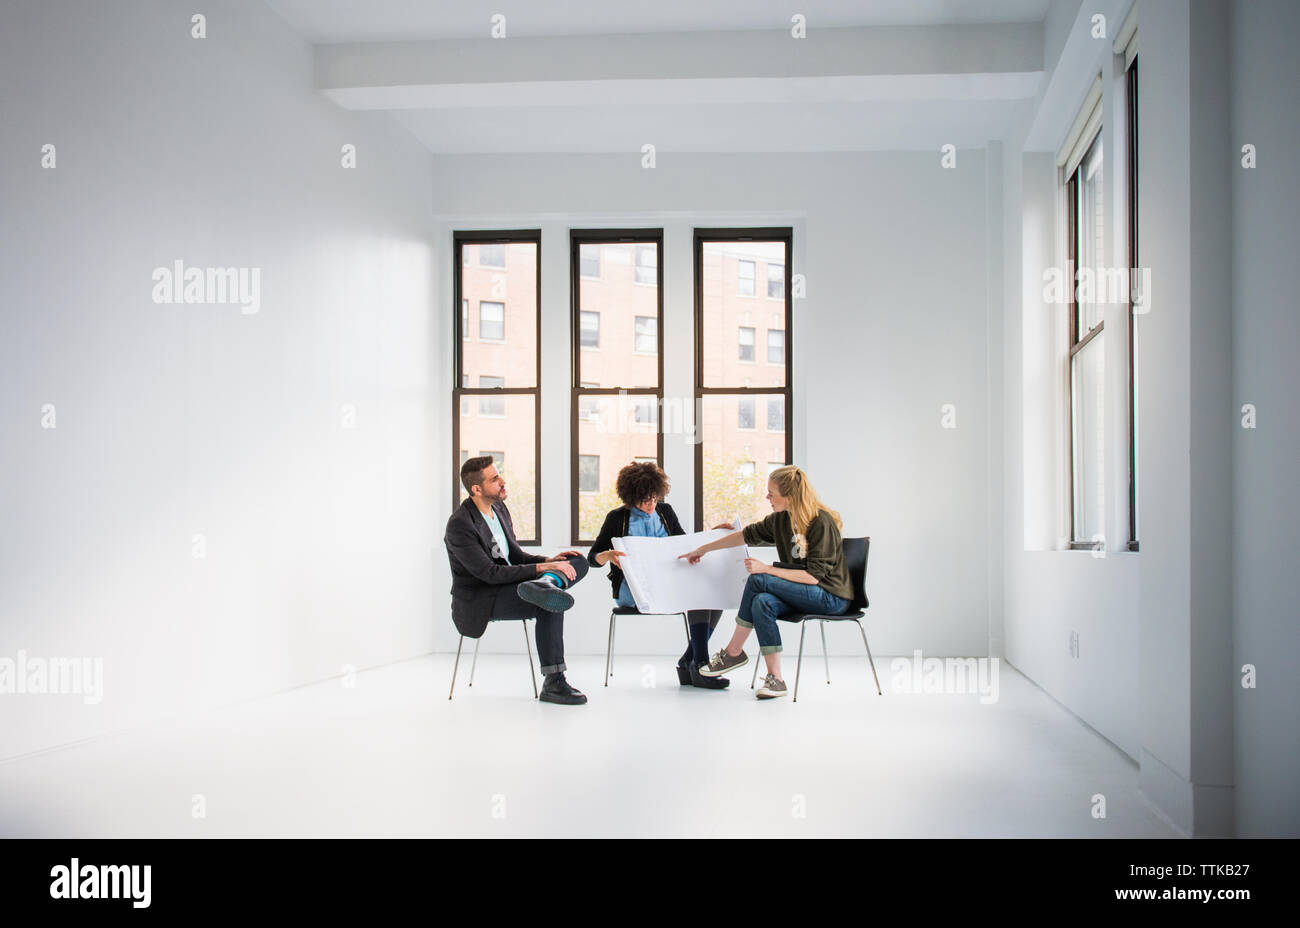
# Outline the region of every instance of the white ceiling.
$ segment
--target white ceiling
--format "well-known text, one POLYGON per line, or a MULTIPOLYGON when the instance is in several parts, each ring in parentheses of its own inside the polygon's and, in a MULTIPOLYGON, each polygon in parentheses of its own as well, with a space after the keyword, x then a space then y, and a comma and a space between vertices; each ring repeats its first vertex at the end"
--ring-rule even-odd
POLYGON ((433 153, 638 152, 648 142, 662 152, 785 152, 881 150, 936 150, 945 143, 968 149, 1005 136, 1042 84, 1042 24, 1049 0, 616 0, 265 0, 316 48, 316 86, 341 107, 387 110, 433 153), (812 56, 796 53, 787 31, 792 10, 807 16, 810 38, 822 29, 812 56), (489 38, 490 16, 505 13, 509 44, 489 38))
POLYGON ((730 30, 788 29, 793 12, 805 14, 809 29, 857 26, 1043 22, 1051 0, 796 0, 644 0, 367 0, 266 0, 299 33, 316 44, 331 43, 488 37, 492 14, 505 14, 508 36, 542 36, 730 30))

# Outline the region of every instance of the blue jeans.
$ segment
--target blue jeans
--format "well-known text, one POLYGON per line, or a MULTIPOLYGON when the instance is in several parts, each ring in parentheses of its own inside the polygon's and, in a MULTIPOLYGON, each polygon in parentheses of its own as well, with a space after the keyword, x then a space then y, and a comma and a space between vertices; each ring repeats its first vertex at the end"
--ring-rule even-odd
POLYGON ((794 582, 768 574, 753 574, 748 577, 738 612, 737 626, 756 629, 761 654, 782 652, 781 636, 777 625, 777 617, 798 614, 840 615, 848 611, 850 601, 830 593, 817 585, 794 582))

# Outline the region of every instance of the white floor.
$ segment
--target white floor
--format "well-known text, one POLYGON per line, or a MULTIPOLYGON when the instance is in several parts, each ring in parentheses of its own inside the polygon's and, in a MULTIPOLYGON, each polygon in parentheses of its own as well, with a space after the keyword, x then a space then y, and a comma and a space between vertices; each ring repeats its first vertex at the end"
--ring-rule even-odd
POLYGON ((877 695, 864 659, 832 658, 829 687, 818 655, 805 665, 799 700, 757 701, 749 687, 749 666, 733 673, 732 690, 718 692, 678 687, 670 658, 619 657, 608 689, 602 687, 604 657, 571 658, 568 679, 591 697, 583 708, 536 703, 522 655, 482 655, 472 689, 463 658, 454 701, 447 700, 452 656, 429 656, 361 674, 350 690, 337 682, 315 685, 200 716, 183 725, 162 726, 0 763, 0 836, 428 835, 432 836, 987 836, 1175 837, 1136 793, 1137 766, 1005 663, 1001 665, 999 702, 983 706, 976 695, 911 695, 890 693, 889 658, 876 657, 885 695, 877 695), (1094 794, 1105 795, 1106 818, 1093 818, 1094 794))

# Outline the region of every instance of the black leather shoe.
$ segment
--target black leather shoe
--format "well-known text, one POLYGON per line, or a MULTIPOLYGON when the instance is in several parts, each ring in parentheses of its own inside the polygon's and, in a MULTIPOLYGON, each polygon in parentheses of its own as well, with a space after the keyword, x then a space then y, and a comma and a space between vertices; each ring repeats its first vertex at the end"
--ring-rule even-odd
POLYGON ((701 675, 699 671, 699 666, 692 663, 689 668, 692 685, 701 688, 720 689, 724 689, 729 686, 730 680, 725 677, 719 676, 712 677, 701 675))
POLYGON ((581 705, 587 702, 587 696, 569 685, 562 672, 546 675, 539 697, 541 701, 565 705, 581 705))
POLYGON ((562 612, 571 608, 574 604, 574 599, 571 594, 555 585, 552 581, 540 579, 522 582, 516 587, 517 596, 525 601, 549 612, 562 612))

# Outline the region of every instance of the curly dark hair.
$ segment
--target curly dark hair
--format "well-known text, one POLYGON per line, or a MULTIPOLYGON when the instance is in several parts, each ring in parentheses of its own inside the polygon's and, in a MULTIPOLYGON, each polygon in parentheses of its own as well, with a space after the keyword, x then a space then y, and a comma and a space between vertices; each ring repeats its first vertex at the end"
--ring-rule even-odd
POLYGON ((616 479, 616 492, 621 501, 627 506, 635 506, 652 496, 661 501, 669 492, 670 484, 666 473, 654 462, 633 462, 621 468, 616 479))

